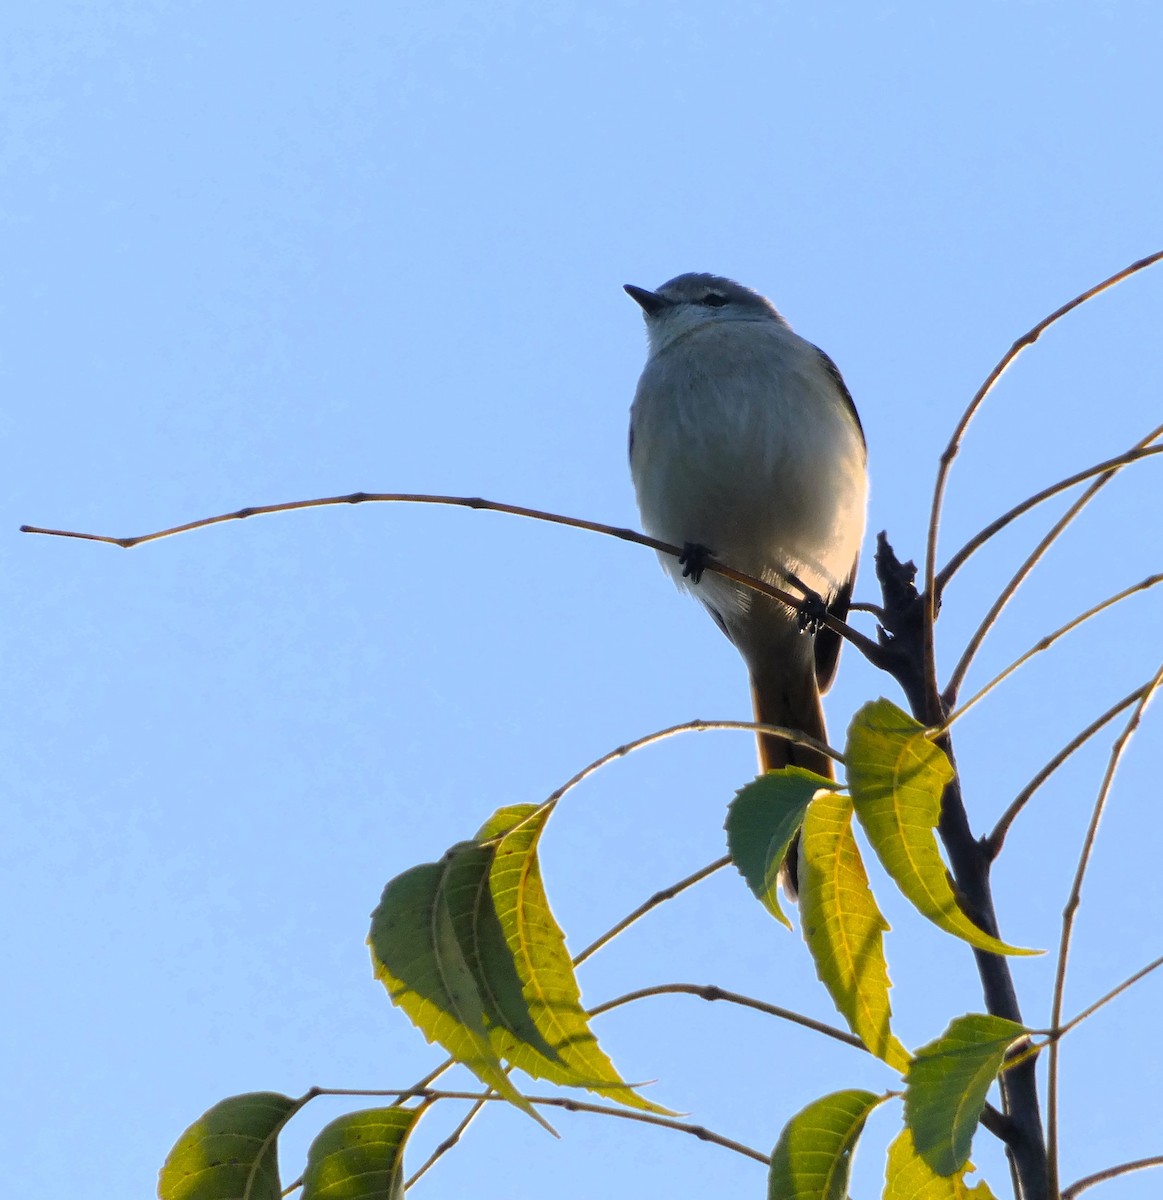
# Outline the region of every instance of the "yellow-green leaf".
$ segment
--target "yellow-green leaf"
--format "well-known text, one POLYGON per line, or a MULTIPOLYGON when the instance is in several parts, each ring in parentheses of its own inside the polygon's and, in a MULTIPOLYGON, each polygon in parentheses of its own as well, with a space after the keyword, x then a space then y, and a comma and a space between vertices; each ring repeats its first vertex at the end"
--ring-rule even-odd
POLYGON ((510 1082, 489 1039, 485 1004, 458 942, 445 889, 452 865, 462 846, 456 846, 440 862, 414 867, 389 882, 373 915, 368 939, 376 977, 383 982, 391 998, 431 1042, 436 1041, 487 1084, 552 1132, 552 1128, 510 1082))
POLYGON ((404 1200, 403 1154, 405 1143, 423 1110, 396 1106, 349 1113, 332 1122, 323 1129, 311 1145, 303 1175, 301 1200, 404 1200))
POLYGON ((969 1186, 965 1177, 976 1169, 968 1162, 964 1167, 951 1176, 936 1174, 916 1151, 911 1132, 906 1126, 889 1147, 886 1170, 886 1185, 882 1200, 996 1200, 984 1180, 969 1186))
POLYGON ((1020 1025, 1000 1017, 981 1014, 969 1014, 955 1019, 940 1037, 917 1051, 907 1072, 904 1106, 906 1123, 910 1130, 918 1153, 938 1175, 951 1176, 965 1166, 986 1097, 1002 1065, 1008 1049, 1028 1032, 1020 1025))
POLYGON ((591 1031, 562 931, 552 915, 540 874, 536 845, 551 810, 543 806, 521 805, 499 810, 482 832, 506 830, 498 841, 490 878, 490 888, 500 925, 522 987, 529 1014, 541 1036, 570 1074, 567 1081, 633 1107, 671 1116, 671 1112, 642 1098, 621 1077, 591 1031))
POLYGON ((773 1151, 768 1182, 768 1200, 846 1200, 848 1180, 855 1146, 869 1114, 885 1098, 864 1090, 852 1089, 831 1094, 814 1101, 794 1116, 785 1126, 773 1151))
POLYGON ((486 1028, 496 1054, 534 1077, 565 1084, 575 1082, 556 1050, 543 1037, 531 1014, 493 902, 488 878, 495 858, 495 846, 466 843, 458 847, 450 862, 445 884, 445 895, 455 933, 468 970, 476 983, 484 1006, 486 1028))
POLYGON ((282 1094, 262 1092, 232 1096, 212 1106, 182 1134, 167 1158, 159 1176, 158 1195, 161 1200, 279 1200, 281 1193, 276 1144, 279 1132, 301 1104, 282 1094))
POLYGON ((885 870, 916 909, 940 928, 982 950, 998 954, 1021 955, 1041 953, 1006 944, 977 926, 959 906, 938 847, 935 829, 939 821, 943 791, 954 774, 947 755, 929 739, 923 726, 886 699, 870 702, 858 711, 849 728, 845 757, 848 783, 858 819, 885 870))
POLYGON ((835 782, 802 768, 788 767, 762 775, 740 790, 729 806, 726 827, 728 846, 732 861, 754 894, 775 918, 790 929, 792 925, 778 903, 778 881, 781 867, 811 799, 820 789, 835 790, 835 782))
POLYGON ((883 947, 883 934, 890 927, 877 907, 851 826, 852 799, 834 792, 821 793, 809 806, 803 823, 800 857, 800 912, 804 936, 820 977, 841 1014, 872 1053, 902 1072, 910 1059, 907 1051, 891 1031, 890 984, 883 947))

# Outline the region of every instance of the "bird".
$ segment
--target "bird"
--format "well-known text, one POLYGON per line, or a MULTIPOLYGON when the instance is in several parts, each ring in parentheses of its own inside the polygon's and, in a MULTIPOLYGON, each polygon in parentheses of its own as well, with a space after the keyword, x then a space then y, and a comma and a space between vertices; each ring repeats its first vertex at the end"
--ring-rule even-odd
MULTIPOLYGON (((818 620, 823 611, 843 621, 849 610, 864 531, 868 489, 866 440, 856 407, 835 362, 819 348, 797 335, 767 297, 730 279, 708 273, 685 273, 652 290, 630 284, 623 288, 643 311, 649 350, 630 411, 630 468, 643 528, 654 538, 683 548, 682 556, 659 554, 664 566, 679 585, 693 592, 741 655, 748 669, 756 722, 790 728, 827 743, 821 699, 835 677, 842 638, 818 620), (804 599, 797 609, 705 569, 708 561, 722 563, 804 599)), ((819 752, 772 735, 757 735, 761 772, 795 765, 834 779, 831 759, 819 752)), ((785 862, 784 885, 794 897, 797 883, 796 847, 785 862)))

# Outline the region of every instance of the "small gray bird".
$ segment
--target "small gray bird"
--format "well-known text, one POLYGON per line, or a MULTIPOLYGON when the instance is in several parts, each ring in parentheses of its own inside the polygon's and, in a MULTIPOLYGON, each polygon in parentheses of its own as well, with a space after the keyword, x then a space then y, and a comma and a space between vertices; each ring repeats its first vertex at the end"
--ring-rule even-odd
MULTIPOLYGON (((695 594, 741 654, 749 669, 756 721, 792 728, 826 741, 820 696, 833 680, 842 639, 824 626, 813 637, 796 610, 703 569, 708 557, 793 593, 807 592, 808 608, 820 601, 841 620, 848 612, 864 529, 867 491, 866 446, 856 408, 835 364, 821 350, 795 334, 767 298, 731 280, 708 274, 682 274, 653 291, 627 284, 625 290, 643 309, 650 347, 631 410, 630 466, 644 528, 654 537, 686 548, 682 562, 662 555, 664 567, 695 594)), ((759 736, 759 758, 764 771, 792 764, 833 777, 827 757, 771 736, 759 736)))

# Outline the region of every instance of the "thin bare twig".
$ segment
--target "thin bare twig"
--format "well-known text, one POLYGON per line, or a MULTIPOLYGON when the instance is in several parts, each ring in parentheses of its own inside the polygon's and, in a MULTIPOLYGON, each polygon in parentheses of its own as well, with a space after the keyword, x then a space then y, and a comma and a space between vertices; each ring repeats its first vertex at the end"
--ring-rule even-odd
POLYGON ((1130 976, 1062 1026, 1058 1033, 1059 1038, 1064 1036, 1071 1030, 1136 983, 1163 965, 1163 956, 1160 956, 1130 976))
POLYGON ((588 1015, 594 1017, 620 1006, 648 997, 673 994, 693 995, 706 1001, 723 1001, 751 1009, 792 1022, 861 1050, 868 1051, 861 1039, 847 1032, 799 1013, 711 985, 699 985, 680 983, 673 983, 639 989, 598 1005, 588 1010, 588 1015))
POLYGON ((1163 573, 1155 573, 1107 598, 1075 617, 1055 631, 1043 637, 1033 646, 1012 662, 969 699, 948 716, 942 728, 947 730, 995 688, 1032 658, 1048 649, 1064 636, 1089 620, 1133 595, 1151 588, 1163 581, 1163 573))
POLYGON ((1078 1180, 1062 1191, 1060 1200, 1073 1200, 1084 1191, 1097 1184, 1105 1182, 1125 1174, 1152 1167, 1163 1165, 1163 1154, 1119 1164, 1078 1180))
MULTIPOLYGON (((630 529, 482 498, 427 494, 354 492, 344 495, 245 507, 231 512, 198 519, 142 535, 122 537, 25 525, 20 526, 20 532, 88 541, 130 549, 140 545, 216 525, 252 517, 316 508, 367 503, 400 503, 448 506, 496 512, 588 531, 650 548, 659 553, 680 557, 684 549, 630 529)), ((706 562, 706 569, 792 607, 797 608, 803 599, 712 558, 706 562)), ((884 653, 877 643, 829 613, 822 613, 819 621, 850 642, 873 663, 878 665, 884 661, 884 653)))
POLYGON ((488 1098, 494 1097, 496 1093, 490 1092, 478 1099, 449 1135, 434 1149, 426 1160, 405 1182, 405 1193, 445 1154, 456 1146, 472 1122, 485 1106, 488 1098))
POLYGON ((1000 852, 1011 825, 1031 798, 1042 785, 1069 757, 1119 713, 1140 698, 1150 685, 1144 684, 1113 705, 1077 735, 1046 763, 1009 805, 983 844, 988 860, 993 861, 1000 852))
POLYGON ((1041 540, 1004 587, 975 631, 952 672, 944 694, 952 703, 978 650, 1003 610, 1025 579, 1061 534, 1107 483, 1113 479, 1117 471, 1112 469, 1094 480, 1081 496, 1074 502, 1041 540))
POLYGON ((568 792, 587 778, 613 761, 641 748, 684 732, 741 731, 778 736, 792 744, 810 748, 839 762, 843 762, 843 757, 839 752, 810 736, 789 728, 739 720, 713 720, 693 719, 651 733, 623 744, 604 754, 583 768, 546 798, 543 806, 555 804, 568 792))
POLYGON ((936 592, 940 599, 950 579, 972 555, 1001 530, 1033 508, 1078 484, 1110 470, 1116 470, 1143 459, 1163 454, 1163 447, 1149 445, 1163 435, 1163 426, 1159 426, 1133 449, 1081 471, 1047 487, 1013 507, 977 533, 956 552, 936 576, 936 592))
POLYGON ((655 893, 641 905, 614 925, 573 958, 573 966, 578 966, 652 909, 673 898, 685 890, 730 864, 731 858, 727 855, 702 868, 674 884, 655 893))
MULTIPOLYGON (((770 1156, 701 1126, 636 1110, 585 1102, 569 1097, 525 1095, 525 1099, 531 1104, 555 1107, 570 1112, 584 1112, 654 1125, 691 1135, 703 1141, 718 1145, 752 1159, 764 1165, 770 1165, 770 1156)), ((402 1095, 432 1101, 443 1099, 490 1102, 504 1099, 495 1093, 414 1089, 355 1089, 312 1088, 307 1098, 318 1095, 369 1097, 402 1095)))
POLYGON ((1014 342, 990 372, 961 416, 940 459, 934 486, 927 537, 924 592, 926 600, 925 659, 926 689, 935 700, 938 696, 933 630, 936 616, 936 554, 941 512, 949 473, 967 429, 982 404, 1003 374, 1025 348, 1035 343, 1044 331, 1071 311, 1132 275, 1163 259, 1163 250, 1138 260, 1080 294, 1044 318, 1014 342))
POLYGON ((1163 665, 1161 665, 1144 691, 1119 736, 1113 744, 1106 771, 1093 808, 1091 819, 1086 832, 1069 895, 1063 911, 1063 922, 1055 973, 1048 1054, 1047 1102, 1047 1145, 1051 1197, 1058 1194, 1058 1106, 1059 1042, 1067 965, 1074 920, 1081 901, 1082 886, 1118 765, 1132 736, 1141 722, 1145 709, 1163 680, 1163 665))

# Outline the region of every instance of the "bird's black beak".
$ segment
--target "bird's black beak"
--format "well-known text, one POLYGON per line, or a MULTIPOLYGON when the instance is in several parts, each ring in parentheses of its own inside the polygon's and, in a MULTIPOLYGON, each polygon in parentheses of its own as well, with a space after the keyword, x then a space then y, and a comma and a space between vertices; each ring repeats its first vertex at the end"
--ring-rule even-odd
POLYGON ((654 316, 663 310, 673 305, 673 301, 656 292, 633 285, 628 284, 623 287, 629 296, 643 309, 647 316, 654 316))

